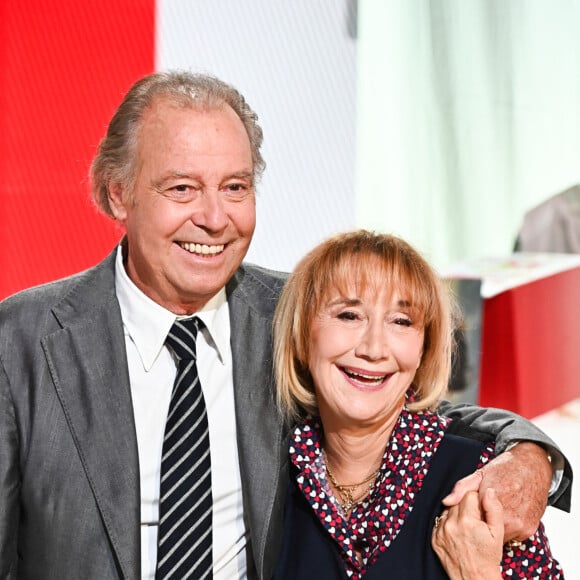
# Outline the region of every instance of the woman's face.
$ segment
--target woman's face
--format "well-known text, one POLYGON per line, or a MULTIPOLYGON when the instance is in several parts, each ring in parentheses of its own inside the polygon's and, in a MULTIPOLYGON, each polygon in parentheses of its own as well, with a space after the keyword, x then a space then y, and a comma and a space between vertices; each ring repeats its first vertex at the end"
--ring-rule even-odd
POLYGON ((325 427, 368 427, 396 420, 404 403, 406 392, 412 382, 421 360, 424 340, 424 330, 422 324, 411 315, 412 310, 405 296, 383 290, 377 293, 366 292, 359 296, 353 286, 347 296, 337 292, 331 293, 312 323, 310 334, 309 369, 313 378, 320 415, 325 427))

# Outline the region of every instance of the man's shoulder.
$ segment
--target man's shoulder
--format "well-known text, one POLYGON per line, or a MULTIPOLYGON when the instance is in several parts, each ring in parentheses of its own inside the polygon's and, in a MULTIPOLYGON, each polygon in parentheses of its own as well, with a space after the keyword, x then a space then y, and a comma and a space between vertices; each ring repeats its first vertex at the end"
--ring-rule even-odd
POLYGON ((80 272, 52 281, 22 290, 3 299, 0 303, 0 323, 4 324, 11 321, 17 324, 22 317, 29 319, 39 316, 41 312, 49 310, 71 297, 77 300, 80 305, 90 304, 91 296, 101 294, 106 287, 114 291, 114 260, 111 255, 99 264, 80 272))
POLYGON ((252 291, 268 295, 274 295, 278 297, 288 277, 288 273, 265 268, 251 263, 243 263, 237 271, 228 287, 241 287, 248 291, 252 291))
POLYGON ((268 314, 275 308, 288 275, 287 273, 273 270, 252 264, 248 263, 243 263, 227 285, 226 290, 230 301, 240 300, 246 303, 250 307, 268 314))

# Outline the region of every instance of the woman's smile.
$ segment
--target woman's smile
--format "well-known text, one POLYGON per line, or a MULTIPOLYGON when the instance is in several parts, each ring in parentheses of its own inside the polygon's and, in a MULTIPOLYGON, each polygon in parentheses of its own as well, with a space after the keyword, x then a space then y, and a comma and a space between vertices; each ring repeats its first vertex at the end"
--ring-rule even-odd
POLYGON ((349 383, 353 385, 354 387, 362 390, 371 391, 379 390, 387 385, 389 379, 393 373, 382 373, 361 369, 343 366, 338 366, 339 370, 343 373, 349 383))

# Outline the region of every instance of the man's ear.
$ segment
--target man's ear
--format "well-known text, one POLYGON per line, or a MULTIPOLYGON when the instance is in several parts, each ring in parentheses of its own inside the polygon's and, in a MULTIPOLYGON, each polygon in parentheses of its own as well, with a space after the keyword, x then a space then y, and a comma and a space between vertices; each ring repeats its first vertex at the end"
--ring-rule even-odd
POLYGON ((116 220, 120 222, 124 222, 127 216, 127 201, 123 186, 117 182, 109 182, 107 189, 110 208, 116 220))

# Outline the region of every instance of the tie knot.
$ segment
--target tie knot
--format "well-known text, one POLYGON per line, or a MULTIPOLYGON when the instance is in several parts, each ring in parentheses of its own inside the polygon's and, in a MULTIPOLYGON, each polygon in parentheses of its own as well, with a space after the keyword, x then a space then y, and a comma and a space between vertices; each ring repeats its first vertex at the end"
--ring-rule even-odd
POLYGON ((198 331, 203 323, 198 317, 188 319, 176 320, 170 330, 166 340, 166 344, 180 360, 196 360, 196 339, 198 331))

